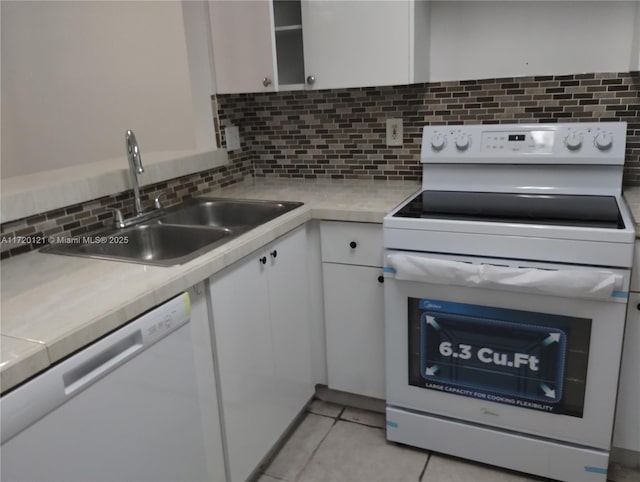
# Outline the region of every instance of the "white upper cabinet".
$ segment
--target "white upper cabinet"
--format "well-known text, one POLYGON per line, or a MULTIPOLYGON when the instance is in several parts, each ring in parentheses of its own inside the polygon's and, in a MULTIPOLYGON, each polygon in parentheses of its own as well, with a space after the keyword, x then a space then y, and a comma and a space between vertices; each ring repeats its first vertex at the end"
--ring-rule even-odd
POLYGON ((331 1, 302 0, 302 31, 304 43, 304 63, 308 88, 319 89, 405 84, 427 81, 428 19, 428 2, 392 0, 384 1, 359 1, 355 0, 331 1), (416 55, 416 50, 421 51, 422 55, 416 55))
POLYGON ((286 90, 303 89, 305 81, 304 60, 305 53, 303 45, 303 28, 301 10, 301 2, 297 0, 273 0, 274 25, 275 37, 275 57, 278 76, 278 90, 286 90))
POLYGON ((277 81, 274 65, 274 46, 272 5, 270 1, 226 1, 210 1, 209 5, 214 63, 216 93, 238 93, 274 91, 277 81))
POLYGON ((626 1, 516 1, 496 2, 474 1, 432 1, 430 16, 431 20, 430 81, 435 82, 472 79, 569 74, 588 72, 623 72, 634 69, 633 62, 638 60, 639 25, 637 20, 638 2, 626 1))
POLYGON ((269 1, 210 1, 210 8, 214 62, 217 93, 260 92, 278 90, 320 89, 375 86, 424 82, 428 81, 429 17, 429 2, 420 0, 273 0, 269 1))

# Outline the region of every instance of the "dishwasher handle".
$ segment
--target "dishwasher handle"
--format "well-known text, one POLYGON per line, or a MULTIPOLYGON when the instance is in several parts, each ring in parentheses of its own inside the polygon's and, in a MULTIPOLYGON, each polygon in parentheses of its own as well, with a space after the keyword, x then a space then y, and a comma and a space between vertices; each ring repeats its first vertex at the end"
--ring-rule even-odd
POLYGON ((144 347, 141 329, 137 331, 117 341, 110 346, 93 356, 79 365, 72 368, 67 372, 63 374, 63 380, 65 395, 69 396, 87 387, 118 367, 137 354, 144 347))

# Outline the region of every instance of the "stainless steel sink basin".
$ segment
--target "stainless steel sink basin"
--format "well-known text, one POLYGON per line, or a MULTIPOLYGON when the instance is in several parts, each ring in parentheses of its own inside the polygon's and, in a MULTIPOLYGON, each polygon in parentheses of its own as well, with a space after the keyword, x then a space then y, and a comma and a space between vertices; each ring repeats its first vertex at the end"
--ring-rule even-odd
POLYGON ((208 226, 221 227, 246 231, 271 220, 302 205, 304 203, 292 202, 258 201, 204 198, 196 198, 169 209, 166 214, 157 218, 157 222, 164 224, 208 226))
POLYGON ((167 266, 181 264, 197 256, 226 242, 234 233, 230 229, 222 228, 202 228, 190 226, 179 226, 155 224, 142 224, 115 231, 109 231, 90 236, 79 237, 79 243, 70 243, 45 247, 42 251, 51 253, 105 259, 126 261, 151 265, 167 266))
POLYGON ((123 229, 110 229, 74 238, 68 242, 44 247, 41 252, 122 261, 161 266, 169 266, 184 263, 227 242, 231 239, 302 205, 302 203, 201 198, 196 198, 158 212, 158 216, 143 223, 123 229))

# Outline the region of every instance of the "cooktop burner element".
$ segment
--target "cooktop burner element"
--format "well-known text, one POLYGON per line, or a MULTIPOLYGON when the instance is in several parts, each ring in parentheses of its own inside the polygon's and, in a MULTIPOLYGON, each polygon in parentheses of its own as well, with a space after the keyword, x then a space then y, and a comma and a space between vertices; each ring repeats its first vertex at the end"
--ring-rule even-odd
POLYGON ((479 192, 461 191, 422 191, 396 213, 393 217, 408 218, 421 218, 532 224, 573 226, 612 229, 624 229, 625 225, 615 198, 611 196, 564 195, 479 192))

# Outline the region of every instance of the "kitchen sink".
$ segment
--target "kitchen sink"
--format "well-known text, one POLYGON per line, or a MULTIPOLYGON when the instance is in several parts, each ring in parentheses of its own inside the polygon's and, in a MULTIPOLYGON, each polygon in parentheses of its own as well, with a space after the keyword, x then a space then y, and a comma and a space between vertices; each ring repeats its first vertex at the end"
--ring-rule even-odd
POLYGON ((235 237, 302 205, 303 203, 287 202, 239 200, 204 198, 195 198, 167 209, 160 209, 157 215, 145 221, 123 229, 109 229, 88 235, 70 238, 63 243, 51 245, 41 249, 42 252, 49 253, 129 262, 160 266, 170 266, 184 263, 227 242, 235 237))
POLYGON ((157 218, 157 222, 163 224, 210 226, 232 228, 247 230, 269 221, 304 204, 297 202, 282 202, 238 200, 203 198, 196 198, 169 209, 167 213, 157 218))
POLYGON ((202 228, 191 226, 178 226, 154 224, 143 224, 120 230, 103 232, 90 236, 77 237, 78 241, 46 247, 41 251, 57 254, 126 261, 151 265, 166 266, 181 264, 199 255, 224 243, 234 234, 232 230, 224 228, 202 228))

